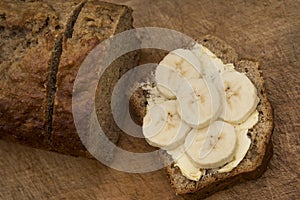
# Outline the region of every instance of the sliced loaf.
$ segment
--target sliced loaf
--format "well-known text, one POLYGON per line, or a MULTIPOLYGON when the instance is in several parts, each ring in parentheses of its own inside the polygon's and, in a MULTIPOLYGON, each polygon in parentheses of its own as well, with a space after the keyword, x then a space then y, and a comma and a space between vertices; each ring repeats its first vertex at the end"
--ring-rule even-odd
MULTIPOLYGON (((17 142, 31 146, 73 155, 90 156, 78 137, 73 120, 72 109, 72 93, 74 83, 79 67, 90 51, 101 42, 117 33, 132 28, 132 11, 129 7, 91 0, 59 0, 55 1, 49 0, 5 0, 0 2, 0 47, 1 51, 0 62, 0 139, 17 142)), ((118 132, 111 115, 109 98, 114 84, 122 74, 135 65, 137 58, 136 52, 132 52, 121 57, 112 64, 98 83, 98 94, 96 107, 99 121, 105 125, 107 135, 115 144, 118 139, 118 132)))

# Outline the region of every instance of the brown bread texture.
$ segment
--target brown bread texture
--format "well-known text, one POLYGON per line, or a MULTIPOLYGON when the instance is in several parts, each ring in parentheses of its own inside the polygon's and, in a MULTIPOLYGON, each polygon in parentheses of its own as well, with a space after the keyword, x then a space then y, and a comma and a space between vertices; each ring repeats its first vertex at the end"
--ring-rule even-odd
POLYGON ((0 131, 0 137, 4 139, 26 143, 36 147, 50 148, 49 144, 45 143, 46 132, 45 128, 47 119, 46 121, 47 99, 46 101, 49 71, 48 67, 51 60, 53 48, 55 44, 57 31, 55 27, 62 23, 54 9, 50 5, 40 2, 3 1, 0 1, 0 23, 1 47, 0 69, 1 73, 0 84, 0 116, 1 120, 0 131))
MULTIPOLYGON (((197 42, 205 46, 218 56, 225 63, 234 63, 237 71, 245 73, 253 83, 256 86, 260 100, 257 109, 259 113, 259 121, 253 128, 249 130, 248 134, 252 142, 248 152, 245 157, 238 166, 231 171, 226 173, 209 173, 205 175, 198 181, 193 181, 188 179, 181 174, 180 169, 172 164, 166 167, 167 176, 171 185, 177 194, 180 195, 186 199, 202 199, 230 186, 243 181, 260 177, 266 169, 269 161, 272 155, 272 146, 271 137, 273 129, 273 113, 272 108, 267 98, 262 73, 259 69, 259 65, 257 62, 245 59, 239 59, 237 54, 234 49, 218 38, 209 35, 197 39, 197 42)), ((130 105, 132 116, 139 124, 142 124, 143 117, 146 113, 145 106, 147 103, 146 94, 148 93, 140 88, 132 95, 130 105)), ((162 156, 165 161, 171 159, 166 153, 162 156)))
MULTIPOLYGON (((0 2, 0 98, 0 139, 16 142, 30 146, 78 156, 90 156, 82 144, 77 134, 73 120, 72 109, 72 94, 74 82, 79 68, 81 64, 91 50, 104 40, 118 33, 132 28, 132 10, 125 6, 90 0, 24 0, 5 0, 0 2)), ((104 76, 103 80, 99 81, 98 88, 104 87, 105 91, 101 93, 100 103, 95 106, 100 111, 110 112, 110 105, 108 99, 114 84, 121 75, 134 65, 138 56, 134 53, 122 56, 111 65, 104 76)), ((118 139, 118 128, 107 128, 107 135, 115 144, 118 139)), ((99 121, 103 120, 107 124, 114 124, 112 118, 103 117, 101 113, 97 113, 99 121)))
MULTIPOLYGON (((73 84, 78 70, 84 59, 91 50, 104 40, 115 34, 132 28, 132 23, 131 10, 124 6, 112 6, 112 4, 96 1, 90 1, 85 4, 78 16, 72 35, 63 42, 63 48, 57 75, 57 89, 54 106, 53 119, 53 131, 51 135, 51 139, 53 146, 56 151, 79 155, 86 155, 87 153, 83 147, 77 134, 73 120, 72 111, 72 94, 73 84)), ((119 130, 115 124, 110 112, 110 95, 116 82, 122 74, 122 67, 130 66, 136 58, 136 54, 132 53, 131 54, 122 56, 107 69, 99 82, 96 100, 96 109, 100 123, 105 132, 110 134, 106 135, 115 143, 118 141, 119 130), (102 95, 101 98, 97 96, 102 95)))

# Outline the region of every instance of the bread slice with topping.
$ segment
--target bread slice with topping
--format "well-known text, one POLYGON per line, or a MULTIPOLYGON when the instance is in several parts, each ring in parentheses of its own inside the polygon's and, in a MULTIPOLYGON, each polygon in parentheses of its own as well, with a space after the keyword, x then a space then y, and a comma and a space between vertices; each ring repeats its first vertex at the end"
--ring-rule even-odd
MULTIPOLYGON (((213 36, 206 36, 197 39, 197 42, 206 47, 222 60, 224 64, 231 63, 235 64, 235 69, 240 72, 245 73, 255 86, 257 90, 257 94, 260 100, 260 101, 256 109, 259 112, 258 121, 254 127, 248 130, 248 135, 251 140, 251 145, 246 155, 239 165, 229 172, 224 173, 212 172, 204 174, 199 181, 190 180, 183 175, 178 167, 173 163, 165 168, 171 185, 177 194, 188 199, 202 199, 216 192, 226 188, 232 185, 245 180, 258 178, 266 170, 268 162, 272 155, 272 145, 271 138, 273 127, 273 115, 271 106, 267 98, 262 72, 259 69, 259 65, 257 62, 245 59, 238 59, 238 56, 234 49, 220 39, 213 36)), ((133 119, 139 124, 141 124, 146 113, 147 99, 147 92, 140 87, 130 98, 130 108, 133 119)), ((163 156, 165 161, 170 159, 170 156, 166 152, 163 156)))

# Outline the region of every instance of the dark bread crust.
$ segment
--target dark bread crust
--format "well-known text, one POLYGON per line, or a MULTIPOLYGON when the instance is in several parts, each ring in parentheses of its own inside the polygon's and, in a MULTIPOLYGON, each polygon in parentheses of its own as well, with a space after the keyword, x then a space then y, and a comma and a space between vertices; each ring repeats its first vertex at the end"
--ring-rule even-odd
MULTIPOLYGON (((59 152, 75 155, 90 156, 82 144, 77 132, 73 119, 72 110, 72 101, 73 85, 80 65, 91 50, 104 40, 115 34, 132 28, 132 18, 131 16, 132 10, 125 6, 119 6, 108 3, 97 1, 88 1, 84 6, 79 14, 71 37, 64 39, 62 56, 58 67, 57 80, 57 89, 54 106, 53 119, 53 130, 51 138, 53 149, 59 152)), ((103 76, 105 78, 98 83, 98 90, 102 92, 96 92, 97 95, 105 95, 100 99, 96 97, 96 108, 100 124, 103 129, 112 142, 116 143, 119 136, 119 131, 116 126, 111 115, 110 100, 111 93, 115 84, 121 75, 120 73, 122 67, 128 66, 132 66, 136 58, 132 52, 131 56, 123 56, 120 58, 108 68, 103 76)), ((86 91, 82 91, 82 96, 86 91)))
POLYGON ((19 1, 0 1, 0 52, 1 50, 0 60, 0 139, 20 142, 35 147, 49 149, 50 145, 45 141, 46 133, 45 129, 47 104, 46 98, 47 90, 48 63, 51 62, 51 57, 54 44, 55 46, 56 35, 59 31, 54 28, 63 22, 59 19, 58 14, 49 4, 42 2, 30 2, 26 3, 19 1))
MULTIPOLYGON (((0 48, 1 52, 0 63, 0 139, 17 142, 31 146, 78 156, 90 156, 81 143, 74 125, 72 113, 72 88, 80 65, 90 51, 102 41, 119 32, 132 28, 132 10, 127 7, 98 1, 86 0, 27 0, 23 1, 17 0, 5 0, 0 2, 0 48)), ((135 64, 137 57, 135 52, 120 58, 117 62, 113 63, 111 69, 106 75, 106 79, 99 83, 99 87, 104 86, 106 90, 105 94, 111 92, 112 87, 106 87, 111 80, 116 80, 131 67, 135 64)), ((113 130, 108 133, 109 138, 116 143, 118 139, 118 132, 113 130)), ((108 124, 113 124, 112 118, 104 120, 108 124)), ((98 108, 102 106, 107 102, 102 101, 103 105, 98 105, 98 108)), ((110 98, 106 96, 101 99, 110 98)))
MULTIPOLYGON (((212 36, 204 36, 196 41, 208 48, 226 63, 234 63, 237 71, 245 73, 255 85, 257 89, 260 102, 257 108, 259 112, 259 122, 251 129, 250 129, 248 134, 251 138, 252 142, 250 148, 245 157, 239 165, 229 173, 217 173, 205 175, 198 181, 192 181, 188 179, 181 174, 180 169, 172 164, 166 167, 166 171, 170 182, 176 193, 187 199, 201 199, 227 187, 245 180, 258 178, 266 170, 268 162, 272 155, 272 145, 271 138, 273 127, 273 114, 271 106, 267 98, 264 86, 264 81, 258 63, 250 60, 238 60, 238 57, 233 48, 228 45, 223 41, 212 36)), ((141 96, 141 91, 137 91, 131 98, 131 103, 132 113, 138 113, 134 115, 139 123, 142 123, 142 120, 145 113, 145 108, 140 107, 147 101, 145 96, 141 96)), ((166 160, 168 156, 164 156, 166 160)))

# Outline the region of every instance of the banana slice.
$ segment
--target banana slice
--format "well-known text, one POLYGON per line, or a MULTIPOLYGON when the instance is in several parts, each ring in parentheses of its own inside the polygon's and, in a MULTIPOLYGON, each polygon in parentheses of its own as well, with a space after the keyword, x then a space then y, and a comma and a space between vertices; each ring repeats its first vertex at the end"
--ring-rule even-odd
POLYGON ((219 95, 214 85, 210 82, 203 79, 192 79, 188 81, 189 85, 182 83, 178 90, 177 95, 178 104, 177 105, 177 110, 182 120, 192 127, 195 128, 202 128, 208 125, 212 119, 215 119, 218 115, 219 110, 220 106, 220 100, 219 95))
POLYGON ((201 73, 202 73, 200 66, 199 60, 197 58, 192 52, 191 50, 185 49, 176 49, 168 54, 160 63, 160 64, 173 67, 181 76, 186 78, 189 79, 196 78, 200 78, 202 77, 201 73))
POLYGON ((167 150, 175 148, 179 145, 183 143, 187 133, 190 131, 190 127, 182 121, 176 111, 176 100, 168 100, 168 101, 155 105, 149 109, 144 118, 143 123, 143 133, 146 139, 150 145, 162 148, 167 150))
POLYGON ((181 82, 185 79, 199 78, 202 77, 201 72, 200 64, 198 60, 195 56, 190 50, 184 49, 176 49, 168 54, 160 63, 157 68, 155 74, 155 78, 157 85, 159 91, 166 97, 170 99, 176 99, 176 92, 181 82))
POLYGON ((237 146, 234 155, 233 160, 217 171, 220 173, 228 172, 235 168, 243 159, 245 156, 251 144, 251 139, 247 136, 248 130, 237 130, 237 146))
POLYGON ((194 129, 190 132, 186 138, 184 145, 187 154, 193 161, 196 166, 203 169, 210 168, 217 168, 222 166, 232 160, 234 153, 237 139, 234 127, 228 123, 220 121, 216 121, 208 127, 203 129, 194 129))
POLYGON ((257 110, 256 109, 246 121, 239 125, 235 126, 235 128, 237 135, 237 144, 234 155, 234 159, 230 162, 220 169, 217 171, 220 173, 228 172, 235 168, 243 159, 247 153, 248 149, 249 149, 251 144, 251 139, 248 137, 247 132, 248 134, 248 129, 252 128, 258 121, 258 116, 259 114, 257 110))
POLYGON ((160 64, 159 64, 156 70, 155 75, 156 85, 159 92, 164 96, 169 99, 176 99, 176 94, 179 86, 182 81, 182 79, 177 71, 173 68, 172 67, 160 64))
POLYGON ((259 101, 256 88, 245 74, 234 71, 230 71, 222 73, 221 77, 223 81, 225 93, 225 108, 224 112, 221 117, 226 121, 230 123, 237 124, 245 121, 256 108, 259 101))
POLYGON ((192 53, 197 57, 201 67, 203 76, 204 76, 209 79, 215 79, 218 75, 224 71, 225 67, 221 59, 220 59, 208 49, 205 47, 201 45, 197 44, 197 46, 196 44, 192 50, 192 53))

